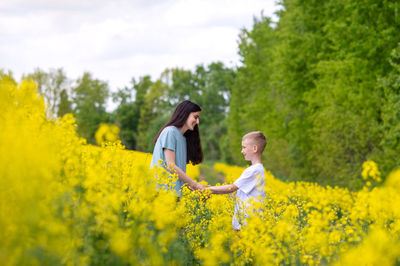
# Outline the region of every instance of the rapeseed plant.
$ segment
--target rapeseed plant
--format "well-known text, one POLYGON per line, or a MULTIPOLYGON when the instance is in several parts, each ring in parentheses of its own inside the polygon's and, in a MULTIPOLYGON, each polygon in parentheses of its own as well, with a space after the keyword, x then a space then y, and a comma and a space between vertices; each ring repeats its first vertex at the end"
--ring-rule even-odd
MULTIPOLYGON (((211 195, 207 192, 193 191, 184 186, 182 197, 178 199, 170 188, 178 176, 166 172, 163 167, 149 169, 151 154, 125 150, 117 139, 104 143, 100 147, 86 144, 85 140, 77 136, 75 118, 70 113, 61 118, 50 120, 46 118, 44 100, 38 95, 33 82, 24 81, 19 84, 4 76, 0 80, 0 206, 0 264, 7 265, 76 264, 80 265, 93 264, 131 265, 200 264, 208 265, 225 264, 241 265, 246 264, 266 265, 287 264, 307 265, 324 264, 373 264, 392 265, 400 262, 400 170, 393 171, 380 186, 382 178, 376 163, 367 160, 360 175, 367 182, 365 189, 355 192, 339 187, 324 187, 308 182, 281 182, 266 170, 265 181, 266 200, 262 203, 254 202, 254 209, 249 210, 247 223, 239 233, 232 229, 232 221, 235 199, 235 195, 211 195)), ((244 168, 218 163, 213 168, 224 175, 224 182, 231 183, 240 176, 244 168)), ((188 175, 199 180, 199 167, 188 165, 188 175)))
POLYGON ((100 145, 107 142, 115 142, 119 140, 119 131, 120 131, 119 127, 115 125, 111 125, 104 123, 100 123, 100 125, 96 132, 95 133, 95 139, 97 144, 100 145))

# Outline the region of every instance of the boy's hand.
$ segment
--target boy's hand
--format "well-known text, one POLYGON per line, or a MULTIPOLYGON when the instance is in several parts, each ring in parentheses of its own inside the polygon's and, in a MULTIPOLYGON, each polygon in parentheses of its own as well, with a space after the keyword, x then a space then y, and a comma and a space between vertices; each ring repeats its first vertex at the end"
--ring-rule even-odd
POLYGON ((238 190, 238 187, 236 185, 232 184, 227 184, 229 185, 212 186, 208 188, 211 190, 212 194, 227 194, 232 193, 238 190))

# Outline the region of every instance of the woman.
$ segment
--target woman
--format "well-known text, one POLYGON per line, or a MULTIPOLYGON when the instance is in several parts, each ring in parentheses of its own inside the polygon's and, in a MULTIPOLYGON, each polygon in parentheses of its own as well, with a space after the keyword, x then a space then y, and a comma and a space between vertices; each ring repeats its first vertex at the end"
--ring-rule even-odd
POLYGON ((205 187, 198 183, 188 176, 186 174, 186 164, 190 162, 194 165, 203 161, 203 155, 198 128, 201 109, 198 105, 190 101, 186 100, 178 105, 168 122, 162 127, 154 139, 155 146, 151 163, 151 167, 158 164, 160 159, 163 161, 163 166, 178 175, 178 179, 175 184, 175 188, 177 195, 181 195, 182 184, 187 183, 192 190, 202 189, 205 187))

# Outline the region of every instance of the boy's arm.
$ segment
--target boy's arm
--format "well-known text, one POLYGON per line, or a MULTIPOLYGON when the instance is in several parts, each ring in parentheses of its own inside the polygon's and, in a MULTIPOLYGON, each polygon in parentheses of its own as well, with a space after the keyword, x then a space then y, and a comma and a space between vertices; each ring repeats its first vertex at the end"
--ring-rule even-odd
POLYGON ((232 193, 238 190, 238 188, 237 186, 233 184, 228 184, 230 185, 214 186, 208 187, 208 189, 210 189, 213 194, 227 194, 232 193))

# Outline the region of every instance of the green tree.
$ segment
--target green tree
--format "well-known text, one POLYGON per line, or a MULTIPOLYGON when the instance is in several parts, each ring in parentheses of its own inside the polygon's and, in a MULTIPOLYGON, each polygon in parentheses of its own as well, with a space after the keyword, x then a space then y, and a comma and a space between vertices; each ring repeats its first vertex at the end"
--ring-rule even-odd
POLYGON ((215 62, 208 65, 206 68, 201 65, 197 66, 193 76, 193 83, 197 88, 198 93, 193 95, 191 99, 201 106, 202 110, 200 128, 201 139, 205 157, 208 160, 221 160, 222 156, 226 157, 227 153, 222 150, 227 149, 227 142, 223 138, 227 132, 227 128, 225 120, 227 115, 228 105, 232 86, 235 76, 234 70, 226 67, 220 62, 215 62))
POLYGON ((106 101, 109 95, 109 91, 107 83, 97 79, 94 79, 90 73, 85 72, 82 77, 77 80, 77 85, 72 88, 73 94, 74 113, 77 119, 78 131, 81 136, 87 139, 89 143, 95 143, 94 134, 101 122, 109 122, 110 117, 105 110, 106 101))
POLYGON ((72 101, 71 101, 67 91, 66 89, 63 89, 60 94, 60 97, 57 110, 57 116, 60 117, 61 117, 68 113, 72 113, 73 112, 72 105, 72 101))
MULTIPOLYGON (((64 101, 62 105, 64 109, 68 104, 68 93, 70 90, 70 86, 69 81, 63 69, 61 68, 56 69, 52 69, 48 72, 43 71, 39 68, 36 68, 33 73, 25 76, 22 78, 27 78, 33 80, 37 85, 38 91, 43 95, 46 102, 47 106, 46 112, 48 117, 53 117, 58 115, 59 111, 58 109, 60 105, 61 99, 64 101), (63 95, 61 96, 62 91, 63 95)), ((65 110, 61 110, 60 113, 65 114, 65 110)), ((66 111, 69 111, 68 107, 66 111)))
POLYGON ((372 158, 377 161, 384 177, 392 170, 397 167, 400 167, 400 159, 399 155, 400 149, 400 74, 400 44, 392 52, 389 61, 392 69, 387 74, 385 77, 379 80, 379 86, 383 89, 384 95, 382 101, 382 109, 381 116, 382 122, 379 127, 381 134, 380 145, 380 149, 374 154, 372 158))
POLYGON ((185 100, 190 100, 194 102, 198 101, 200 94, 200 90, 201 84, 196 83, 195 76, 196 75, 189 70, 185 70, 180 68, 175 68, 171 69, 168 69, 163 73, 161 81, 168 86, 168 98, 172 105, 176 105, 185 100))
POLYGON ((164 72, 161 76, 161 78, 153 83, 151 85, 143 99, 144 100, 143 104, 140 109, 140 114, 138 126, 138 133, 137 138, 136 149, 141 151, 152 152, 153 144, 153 139, 162 125, 162 124, 166 122, 171 114, 171 105, 169 101, 168 94, 168 85, 161 80, 166 79, 167 72, 164 72), (157 129, 155 125, 161 125, 157 129))
POLYGON ((316 181, 323 184, 340 185, 355 188, 360 186, 360 171, 362 162, 373 157, 385 162, 385 168, 389 168, 396 164, 394 158, 398 148, 391 139, 396 138, 396 130, 391 121, 395 121, 396 115, 396 68, 388 62, 389 55, 398 45, 400 33, 400 20, 397 14, 400 7, 398 1, 359 0, 355 1, 317 1, 285 0, 280 3, 284 7, 278 13, 279 21, 272 27, 269 18, 256 19, 252 30, 243 30, 240 36, 239 53, 242 57, 243 66, 239 67, 233 88, 228 119, 228 135, 232 141, 231 150, 232 157, 235 162, 241 162, 238 152, 241 135, 250 130, 261 130, 265 132, 269 141, 265 158, 266 166, 279 176, 283 176, 293 179, 316 181))
POLYGON ((233 161, 238 164, 246 164, 240 152, 242 136, 249 131, 260 130, 267 136, 268 144, 264 156, 264 160, 267 165, 277 173, 287 175, 289 174, 291 168, 287 158, 288 145, 285 140, 287 132, 287 124, 286 120, 287 106, 285 101, 285 97, 281 93, 278 86, 273 83, 274 70, 280 66, 276 64, 276 45, 277 47, 276 35, 271 20, 267 17, 261 16, 260 20, 255 17, 252 31, 244 30, 240 33, 239 54, 242 58, 243 65, 238 68, 236 78, 232 90, 232 94, 229 109, 229 115, 227 119, 230 152, 233 161))
POLYGON ((129 149, 135 149, 137 144, 138 127, 140 116, 140 111, 145 103, 145 97, 149 89, 152 85, 151 77, 147 75, 148 76, 140 77, 138 82, 134 79, 132 79, 132 87, 126 87, 118 92, 113 94, 113 100, 119 103, 117 108, 114 112, 115 121, 120 128, 120 135, 122 143, 129 149))
POLYGON ((306 101, 309 105, 309 112, 314 128, 309 132, 312 143, 310 147, 310 151, 307 155, 309 161, 308 165, 312 175, 317 177, 319 182, 324 184, 331 183, 356 188, 362 185, 359 177, 362 163, 379 152, 382 138, 381 125, 382 102, 384 93, 379 83, 380 77, 385 75, 390 69, 390 65, 387 60, 393 48, 397 46, 399 39, 393 36, 399 36, 399 21, 396 14, 399 4, 394 1, 383 2, 379 1, 362 0, 354 2, 340 1, 330 2, 323 13, 326 18, 322 28, 325 33, 323 42, 330 47, 329 55, 325 50, 325 56, 320 56, 314 72, 316 75, 314 79, 315 89, 306 97, 306 101))

